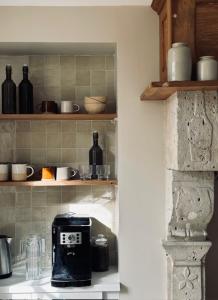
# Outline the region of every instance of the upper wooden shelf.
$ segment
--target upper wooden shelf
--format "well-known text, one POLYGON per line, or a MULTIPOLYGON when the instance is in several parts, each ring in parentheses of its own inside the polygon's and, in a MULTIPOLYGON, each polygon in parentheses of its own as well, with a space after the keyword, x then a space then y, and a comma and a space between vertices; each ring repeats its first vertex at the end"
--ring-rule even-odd
POLYGON ((0 187, 3 186, 13 186, 18 187, 22 186, 31 187, 38 187, 57 186, 106 186, 117 185, 117 180, 112 179, 110 180, 68 180, 58 181, 54 180, 42 181, 41 180, 35 181, 14 181, 0 182, 0 187))
POLYGON ((149 87, 147 87, 141 96, 141 100, 143 101, 156 100, 165 100, 169 97, 174 93, 178 91, 185 91, 206 90, 218 90, 218 81, 176 81, 172 82, 152 82, 149 87))
POLYGON ((0 120, 112 120, 118 117, 116 113, 108 114, 80 114, 74 113, 76 114, 0 114, 0 120))

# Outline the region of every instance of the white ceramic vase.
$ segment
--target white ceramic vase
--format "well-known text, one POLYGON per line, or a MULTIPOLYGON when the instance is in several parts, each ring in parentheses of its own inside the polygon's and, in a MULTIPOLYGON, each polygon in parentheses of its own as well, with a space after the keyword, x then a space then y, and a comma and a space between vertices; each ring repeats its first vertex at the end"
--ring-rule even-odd
POLYGON ((167 65, 168 75, 168 81, 182 81, 191 80, 192 64, 191 51, 187 44, 183 43, 175 43, 171 45, 173 46, 172 47, 168 52, 168 61, 167 65))
POLYGON ((200 59, 197 64, 197 76, 198 80, 202 81, 207 80, 217 80, 218 78, 218 64, 214 56, 202 56, 204 57, 200 57, 200 59))

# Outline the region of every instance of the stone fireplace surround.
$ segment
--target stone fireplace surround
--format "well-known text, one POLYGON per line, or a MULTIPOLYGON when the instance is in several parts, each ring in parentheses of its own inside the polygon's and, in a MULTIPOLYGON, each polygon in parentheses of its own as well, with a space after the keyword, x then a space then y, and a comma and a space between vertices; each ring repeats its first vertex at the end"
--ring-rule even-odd
POLYGON ((193 91, 189 92, 177 92, 167 99, 166 110, 166 151, 167 173, 166 179, 167 193, 167 234, 166 239, 162 243, 167 255, 168 277, 168 300, 206 300, 205 295, 205 258, 212 244, 207 238, 207 227, 212 218, 214 210, 214 172, 218 170, 218 100, 217 91, 193 91))

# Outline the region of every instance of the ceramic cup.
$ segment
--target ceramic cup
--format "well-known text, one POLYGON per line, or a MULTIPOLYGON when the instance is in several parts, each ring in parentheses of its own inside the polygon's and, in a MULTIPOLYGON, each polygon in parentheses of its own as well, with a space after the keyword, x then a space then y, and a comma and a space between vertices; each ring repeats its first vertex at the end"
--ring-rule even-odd
POLYGON ((9 165, 5 163, 6 164, 1 164, 0 162, 0 181, 8 181, 9 179, 9 165))
POLYGON ((61 113, 74 113, 79 111, 80 110, 80 106, 76 104, 75 104, 71 101, 61 101, 61 113))
POLYGON ((40 112, 43 113, 49 114, 53 113, 57 113, 57 103, 54 101, 42 101, 42 102, 39 106, 40 112))
POLYGON ((48 180, 55 180, 55 167, 43 167, 42 170, 42 176, 41 180, 45 181, 48 180))
POLYGON ((56 180, 59 181, 63 180, 67 180, 71 179, 76 176, 77 173, 78 172, 70 167, 57 167, 56 172, 56 180))
POLYGON ((34 174, 34 169, 26 164, 12 164, 12 181, 25 181, 34 174), (31 170, 30 174, 27 174, 28 169, 31 170))

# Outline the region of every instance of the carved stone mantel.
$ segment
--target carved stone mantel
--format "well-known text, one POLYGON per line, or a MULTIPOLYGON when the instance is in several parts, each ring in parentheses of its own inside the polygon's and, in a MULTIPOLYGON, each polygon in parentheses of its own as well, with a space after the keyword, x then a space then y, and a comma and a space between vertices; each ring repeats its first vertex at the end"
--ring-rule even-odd
POLYGON ((211 242, 207 241, 207 227, 212 218, 214 210, 214 171, 218 171, 218 100, 217 91, 209 91, 205 92, 199 91, 191 92, 178 92, 173 95, 167 100, 166 109, 167 120, 166 125, 166 140, 167 174, 166 178, 167 226, 167 234, 163 246, 167 254, 168 278, 168 300, 205 300, 205 258, 207 253, 211 246, 211 242))
POLYGON ((184 172, 167 170, 167 175, 167 218, 168 222, 167 235, 167 240, 184 240, 188 241, 191 240, 195 241, 197 240, 204 241, 207 237, 207 227, 213 215, 214 209, 214 172, 184 172))
POLYGON ((166 148, 167 168, 169 169, 183 171, 214 171, 218 170, 218 98, 217 91, 197 91, 195 92, 191 91, 189 92, 177 92, 167 99, 166 112, 167 117, 166 130, 167 141, 166 148))

